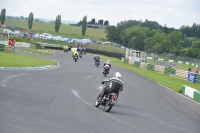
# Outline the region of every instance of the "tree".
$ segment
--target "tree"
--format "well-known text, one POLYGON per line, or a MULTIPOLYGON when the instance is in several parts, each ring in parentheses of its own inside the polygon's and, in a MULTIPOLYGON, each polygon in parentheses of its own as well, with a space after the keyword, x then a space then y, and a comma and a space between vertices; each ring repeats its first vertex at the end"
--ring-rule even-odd
POLYGON ((114 26, 110 26, 106 28, 105 32, 107 33, 106 38, 111 41, 114 42, 116 42, 118 38, 118 29, 114 26))
POLYGON ((24 17, 22 16, 19 17, 21 18, 19 19, 24 20, 24 17))
POLYGON ((144 49, 146 52, 150 52, 153 53, 154 51, 154 49, 153 48, 156 43, 155 39, 154 39, 151 37, 147 37, 144 41, 145 44, 144 49))
POLYGON ((87 25, 87 16, 85 16, 83 17, 82 26, 82 35, 85 36, 87 25))
POLYGON ((35 15, 31 12, 29 15, 28 22, 28 29, 32 29, 33 21, 34 20, 33 15, 35 15))
POLYGON ((6 15, 6 9, 5 8, 1 10, 1 24, 4 24, 5 23, 6 15))
POLYGON ((174 52, 173 53, 173 54, 177 54, 180 49, 181 49, 183 45, 183 41, 182 34, 180 31, 173 31, 172 33, 168 34, 168 38, 170 46, 169 47, 169 52, 168 53, 174 52))
POLYGON ((109 23, 107 19, 104 23, 104 25, 109 25, 109 23))
POLYGON ((36 17, 35 22, 39 22, 41 21, 37 18, 36 17))
POLYGON ((55 24, 55 32, 58 33, 61 25, 61 15, 59 15, 56 17, 55 24))
POLYGON ((96 22, 94 18, 91 20, 91 24, 95 24, 95 22, 96 22))
POLYGON ((103 19, 102 19, 98 21, 99 26, 100 25, 103 25, 103 19))
POLYGON ((82 21, 80 20, 78 24, 78 25, 82 25, 82 21))

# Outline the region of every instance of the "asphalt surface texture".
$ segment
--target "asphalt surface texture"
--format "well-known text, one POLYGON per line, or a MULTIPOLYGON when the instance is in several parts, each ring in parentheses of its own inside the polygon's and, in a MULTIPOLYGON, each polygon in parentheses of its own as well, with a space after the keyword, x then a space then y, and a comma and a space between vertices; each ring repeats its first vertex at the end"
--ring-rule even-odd
MULTIPOLYGON (((104 77, 102 73, 103 69, 102 65, 104 61, 101 61, 101 66, 97 68, 94 64, 93 56, 86 54, 76 62, 72 59, 71 52, 65 53, 62 51, 56 51, 55 56, 50 58, 58 61, 60 65, 57 69, 36 71, 10 70, 0 71, 0 133, 114 133, 196 133, 200 133, 200 105, 146 78, 140 76, 134 73, 119 67, 113 65, 108 76, 104 77), (124 83, 124 89, 119 96, 118 103, 114 106, 110 112, 105 112, 103 106, 95 107, 95 101, 103 86, 101 83, 104 79, 109 79, 117 71, 122 74, 122 80, 124 83)), ((21 54, 26 54, 22 52, 21 54)))

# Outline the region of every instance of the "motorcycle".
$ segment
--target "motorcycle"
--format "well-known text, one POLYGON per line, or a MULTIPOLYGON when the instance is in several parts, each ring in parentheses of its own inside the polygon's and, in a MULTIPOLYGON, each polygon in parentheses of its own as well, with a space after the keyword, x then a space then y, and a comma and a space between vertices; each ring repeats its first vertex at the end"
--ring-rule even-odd
POLYGON ((79 56, 74 56, 75 63, 76 61, 77 63, 78 57, 79 56))
POLYGON ((103 73, 105 78, 107 74, 108 76, 109 71, 109 67, 110 69, 109 65, 105 65, 104 68, 104 72, 103 73))
POLYGON ((82 54, 79 54, 80 59, 82 56, 82 54))
POLYGON ((96 62, 95 60, 95 64, 98 68, 100 64, 100 61, 98 59, 96 62))
MULTIPOLYGON (((99 107, 100 105, 103 106, 104 106, 104 108, 105 112, 109 112, 112 108, 117 102, 118 96, 118 94, 114 93, 110 93, 106 95, 106 93, 102 99, 100 99, 100 98, 102 91, 98 96, 95 103, 95 107, 99 107)), ((107 87, 110 87, 108 86, 110 85, 106 84, 107 87)))
POLYGON ((67 52, 69 51, 65 49, 64 48, 64 52, 68 53, 67 52))

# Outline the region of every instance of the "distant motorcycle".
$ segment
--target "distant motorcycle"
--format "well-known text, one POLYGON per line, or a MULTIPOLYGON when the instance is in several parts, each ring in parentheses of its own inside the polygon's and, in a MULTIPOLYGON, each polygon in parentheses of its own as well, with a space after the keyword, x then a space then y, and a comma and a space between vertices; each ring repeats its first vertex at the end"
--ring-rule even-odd
POLYGON ((75 61, 76 63, 78 59, 78 56, 76 55, 73 57, 75 61))
POLYGON ((80 59, 82 56, 82 54, 79 54, 80 59))
POLYGON ((104 72, 103 73, 105 78, 107 74, 108 75, 110 67, 108 66, 110 65, 105 65, 104 68, 104 72))
MULTIPOLYGON (((98 96, 95 103, 95 107, 99 107, 100 105, 104 106, 104 110, 107 112, 109 112, 112 108, 117 102, 118 96, 118 94, 114 93, 110 93, 106 95, 104 95, 104 96, 101 100, 100 98, 102 91, 98 96)), ((109 87, 109 84, 104 84, 108 87, 109 87)))
POLYGON ((98 68, 100 64, 100 60, 96 60, 98 61, 95 61, 95 64, 98 68))

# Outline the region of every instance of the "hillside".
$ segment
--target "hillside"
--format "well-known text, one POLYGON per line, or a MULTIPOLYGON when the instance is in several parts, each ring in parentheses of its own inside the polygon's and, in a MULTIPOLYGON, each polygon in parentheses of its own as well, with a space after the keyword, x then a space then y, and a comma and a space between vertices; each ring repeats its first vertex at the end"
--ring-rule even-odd
MULTIPOLYGON (((96 40, 99 40, 106 39, 106 36, 105 29, 99 29, 87 28, 86 35, 87 36, 82 36, 81 33, 81 26, 74 26, 63 24, 62 24, 60 28, 59 33, 61 35, 69 36, 80 37, 85 38, 90 37, 96 40)), ((53 34, 56 34, 55 31, 54 27, 55 25, 51 23, 39 22, 33 22, 33 25, 32 30, 38 31, 40 33, 45 32, 53 34)), ((27 29, 28 27, 28 22, 23 20, 10 19, 6 19, 5 24, 8 25, 16 25, 18 27, 27 29)))

